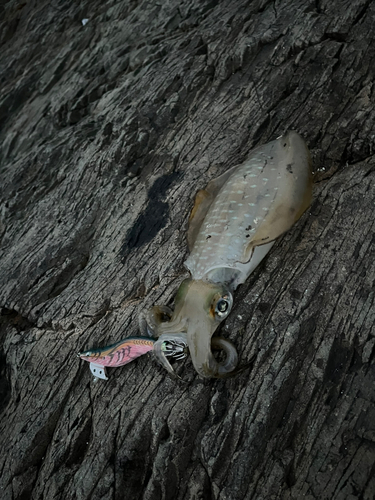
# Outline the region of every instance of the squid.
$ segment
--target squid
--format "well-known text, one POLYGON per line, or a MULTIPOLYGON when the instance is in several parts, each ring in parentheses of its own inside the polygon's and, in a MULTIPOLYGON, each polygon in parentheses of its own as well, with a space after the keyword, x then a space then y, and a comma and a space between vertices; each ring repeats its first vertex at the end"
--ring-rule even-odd
POLYGON ((167 341, 182 345, 187 343, 195 371, 203 378, 223 378, 235 373, 238 362, 238 354, 232 343, 225 339, 214 335, 220 324, 230 313, 233 303, 233 294, 237 287, 245 281, 271 249, 277 238, 290 229, 310 205, 312 197, 312 169, 310 153, 302 137, 295 132, 289 131, 275 140, 252 150, 246 161, 231 168, 221 176, 209 182, 206 188, 197 193, 194 206, 190 216, 187 238, 190 254, 184 264, 191 274, 190 278, 182 282, 176 294, 174 311, 164 306, 155 306, 141 315, 140 326, 141 332, 157 338, 154 348, 156 358, 173 374, 172 366, 165 363, 165 353, 161 348, 167 341), (224 350, 225 358, 223 363, 213 356, 212 349, 224 350))

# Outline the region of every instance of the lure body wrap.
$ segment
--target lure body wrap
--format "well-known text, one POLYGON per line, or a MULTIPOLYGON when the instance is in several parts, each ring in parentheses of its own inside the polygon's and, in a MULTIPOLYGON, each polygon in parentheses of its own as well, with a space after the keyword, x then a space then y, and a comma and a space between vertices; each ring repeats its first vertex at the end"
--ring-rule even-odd
POLYGON ((98 348, 79 353, 79 357, 84 360, 97 365, 108 367, 117 367, 122 366, 128 363, 154 349, 155 339, 129 337, 114 344, 102 348, 98 348))

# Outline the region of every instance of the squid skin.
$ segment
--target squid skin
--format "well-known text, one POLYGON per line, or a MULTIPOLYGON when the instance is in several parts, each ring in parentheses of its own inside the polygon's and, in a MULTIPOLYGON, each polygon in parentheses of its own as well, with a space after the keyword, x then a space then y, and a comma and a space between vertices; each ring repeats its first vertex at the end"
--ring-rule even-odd
POLYGON ((194 367, 200 376, 206 378, 227 376, 236 369, 238 357, 235 349, 228 341, 211 339, 221 322, 230 312, 233 301, 232 294, 239 284, 243 283, 270 250, 277 238, 292 227, 310 205, 312 194, 311 158, 307 147, 301 136, 291 131, 271 142, 253 150, 245 162, 232 168, 220 177, 210 182, 205 190, 198 192, 189 223, 188 240, 190 255, 185 263, 192 277, 182 283, 175 298, 175 308, 169 321, 153 321, 152 329, 155 336, 168 334, 170 338, 181 333, 185 334, 194 367), (227 353, 225 363, 218 363, 210 349, 215 343, 227 353))

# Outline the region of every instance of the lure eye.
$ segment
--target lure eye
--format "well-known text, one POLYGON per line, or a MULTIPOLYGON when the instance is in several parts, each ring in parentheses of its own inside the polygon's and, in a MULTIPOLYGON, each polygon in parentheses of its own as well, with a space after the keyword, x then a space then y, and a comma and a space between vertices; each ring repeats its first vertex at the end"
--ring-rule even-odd
POLYGON ((230 295, 226 295, 222 297, 217 301, 215 309, 215 313, 218 318, 222 319, 228 315, 231 309, 232 305, 232 298, 230 295))

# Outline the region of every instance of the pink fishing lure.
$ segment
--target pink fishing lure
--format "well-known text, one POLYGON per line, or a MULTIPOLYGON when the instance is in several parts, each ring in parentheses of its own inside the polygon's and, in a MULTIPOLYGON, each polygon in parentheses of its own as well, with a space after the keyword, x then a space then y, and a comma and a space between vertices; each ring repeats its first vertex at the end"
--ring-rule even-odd
POLYGON ((154 349, 155 339, 143 337, 130 337, 114 344, 101 348, 97 348, 78 353, 78 356, 82 359, 90 363, 90 370, 96 378, 108 379, 104 367, 119 367, 124 365, 154 349))
POLYGON ((109 346, 101 348, 96 348, 83 352, 78 353, 78 357, 90 363, 90 369, 95 378, 108 379, 105 369, 105 367, 120 367, 145 354, 150 351, 155 351, 161 364, 169 373, 174 374, 174 371, 167 358, 170 357, 177 359, 184 359, 187 354, 187 342, 184 334, 180 335, 173 335, 173 339, 168 335, 163 335, 158 339, 147 337, 129 337, 109 346))

